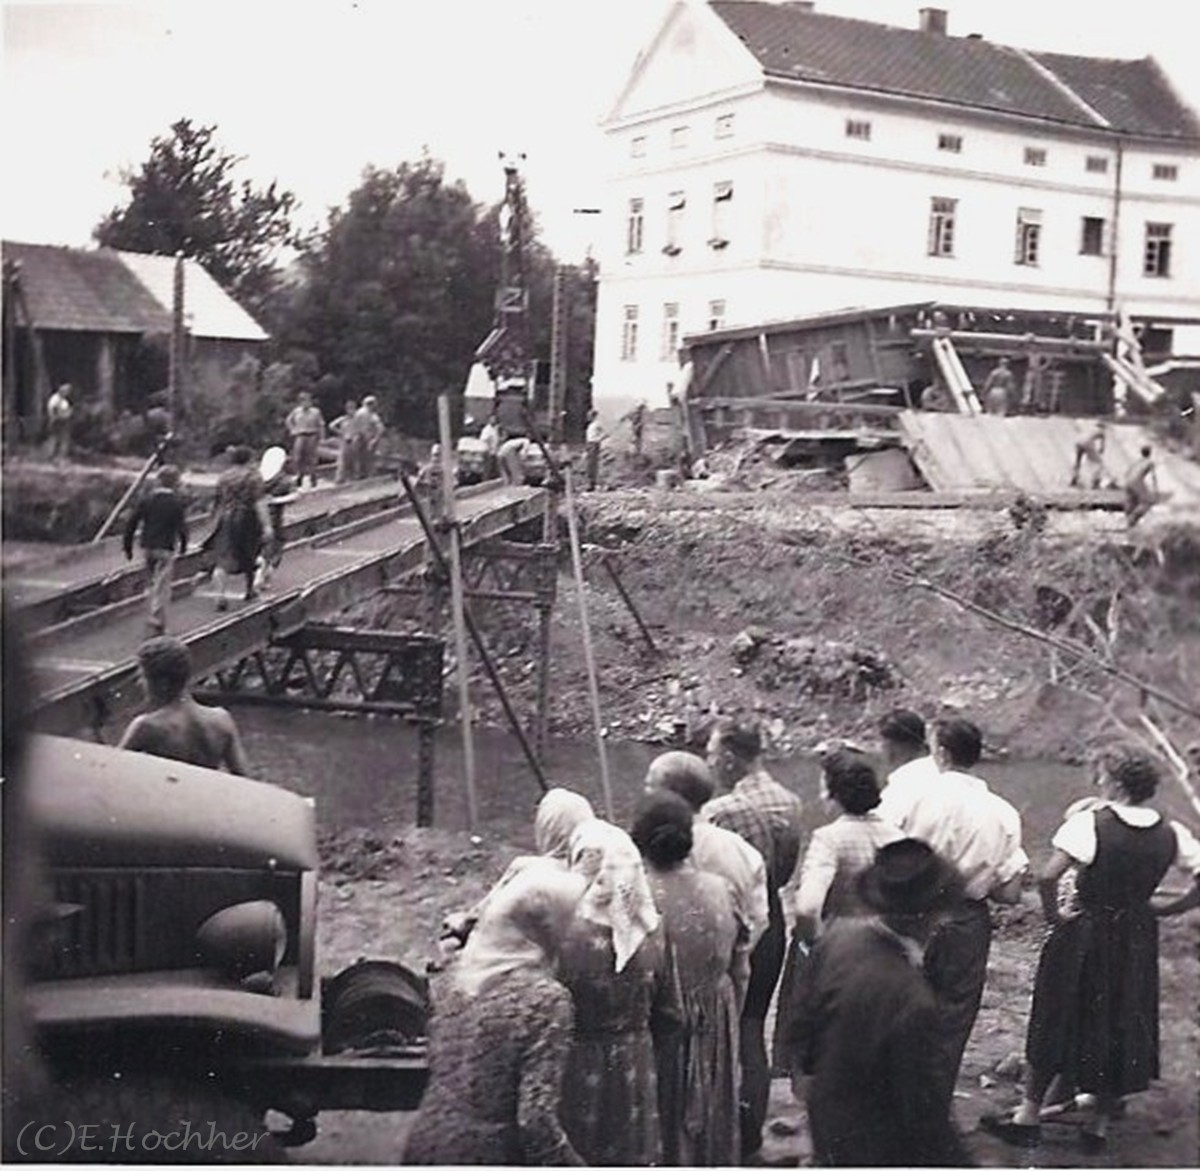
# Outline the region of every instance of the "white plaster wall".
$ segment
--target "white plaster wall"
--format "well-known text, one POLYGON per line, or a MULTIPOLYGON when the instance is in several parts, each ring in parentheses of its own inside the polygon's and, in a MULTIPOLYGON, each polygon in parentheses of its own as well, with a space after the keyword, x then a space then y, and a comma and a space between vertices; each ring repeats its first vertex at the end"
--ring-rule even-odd
MULTIPOLYGON (((1116 151, 1102 133, 1029 125, 997 115, 967 113, 880 95, 848 95, 813 87, 766 85, 749 55, 702 4, 681 0, 636 68, 608 123, 609 184, 604 207, 593 392, 602 414, 645 398, 653 406, 666 405, 666 385, 679 377, 675 362, 661 357, 663 303, 680 304, 681 336, 707 328, 709 300, 725 299, 728 327, 847 308, 939 299, 999 308, 1104 310, 1110 298, 1110 240, 1102 256, 1080 255, 1083 216, 1103 217, 1112 236, 1116 151), (954 257, 928 255, 928 227, 933 196, 958 200, 954 257), (1014 263, 1018 215, 1021 207, 1042 212, 1041 252, 1036 266, 1014 263), (713 183, 734 182, 728 248, 710 248, 713 183), (681 189, 687 196, 679 256, 664 256, 668 195, 681 189), (643 252, 625 254, 628 201, 636 196, 646 201, 643 252), (634 363, 620 360, 623 306, 639 306, 639 354, 634 363), (847 118, 872 122, 869 142, 845 136, 847 118), (715 138, 715 119, 734 113, 733 137, 715 138), (961 135, 962 153, 938 150, 938 135, 961 135), (1024 163, 1025 146, 1046 150, 1044 167, 1024 163), (688 125, 688 145, 672 150, 671 129, 688 125), (1108 157, 1108 173, 1087 172, 1088 155, 1108 157), (633 137, 645 138, 645 156, 631 156, 633 137)), ((1200 318, 1200 153, 1140 145, 1124 151, 1115 295, 1131 313, 1200 318), (1172 276, 1162 280, 1141 275, 1146 220, 1174 223, 1172 276), (1174 163, 1180 170, 1175 182, 1151 179, 1153 162, 1174 163)))

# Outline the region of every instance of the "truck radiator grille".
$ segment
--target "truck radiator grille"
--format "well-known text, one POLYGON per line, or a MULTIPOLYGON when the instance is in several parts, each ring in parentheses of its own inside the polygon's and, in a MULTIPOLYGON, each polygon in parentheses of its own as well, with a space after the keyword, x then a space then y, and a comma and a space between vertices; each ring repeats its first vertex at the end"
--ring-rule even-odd
POLYGON ((106 974, 139 970, 147 962, 146 877, 139 873, 85 874, 60 874, 55 878, 55 899, 63 916, 58 925, 57 944, 47 958, 50 978, 106 974))

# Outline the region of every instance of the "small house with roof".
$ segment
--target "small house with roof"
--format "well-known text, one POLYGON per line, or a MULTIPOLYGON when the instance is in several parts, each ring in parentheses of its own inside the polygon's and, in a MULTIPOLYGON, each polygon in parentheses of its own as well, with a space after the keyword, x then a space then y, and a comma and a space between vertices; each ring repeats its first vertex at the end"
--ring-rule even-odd
MULTIPOLYGON (((31 437, 38 435, 49 389, 67 381, 76 391, 76 402, 99 416, 144 410, 151 395, 167 386, 167 353, 173 322, 175 258, 103 249, 83 249, 9 242, 2 244, 4 279, 4 416, 6 424, 31 437)), ((183 315, 187 380, 219 383, 248 354, 260 354, 269 334, 193 259, 184 260, 183 315)))
POLYGON ((683 337, 849 309, 927 303, 1103 318, 1125 313, 1157 354, 1200 354, 1200 123, 1155 60, 1102 60, 1016 48, 951 34, 945 10, 922 8, 915 28, 900 28, 821 14, 812 3, 769 3, 764 0, 678 0, 668 11, 604 122, 610 162, 595 341, 594 398, 602 414, 616 416, 638 399, 665 406, 683 337))

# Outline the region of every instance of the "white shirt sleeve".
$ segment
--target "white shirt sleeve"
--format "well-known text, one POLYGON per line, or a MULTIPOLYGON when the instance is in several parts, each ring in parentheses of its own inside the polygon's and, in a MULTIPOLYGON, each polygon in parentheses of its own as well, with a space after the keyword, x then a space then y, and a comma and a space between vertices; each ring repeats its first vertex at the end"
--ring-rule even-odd
POLYGON ((1175 833, 1177 841, 1177 852, 1174 864, 1180 869, 1200 879, 1200 843, 1188 828, 1178 821, 1171 821, 1171 826, 1175 833))
POLYGON ((813 834, 801 866, 799 886, 794 902, 794 914, 803 915, 819 921, 829 891, 837 872, 837 857, 823 839, 823 835, 818 832, 813 834))
POLYGON ((1088 866, 1094 862, 1097 851, 1097 842, 1094 811, 1088 810, 1069 817, 1057 831, 1052 839, 1052 846, 1062 851, 1081 865, 1088 866))

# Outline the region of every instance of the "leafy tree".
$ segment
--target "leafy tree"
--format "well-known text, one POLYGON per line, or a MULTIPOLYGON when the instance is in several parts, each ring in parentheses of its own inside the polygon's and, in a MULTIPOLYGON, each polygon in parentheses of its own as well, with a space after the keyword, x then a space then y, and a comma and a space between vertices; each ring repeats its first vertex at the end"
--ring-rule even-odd
MULTIPOLYGON (((340 413, 343 398, 376 394, 388 421, 413 435, 436 435, 436 398, 441 394, 462 395, 475 351, 493 325, 495 292, 501 267, 499 208, 477 205, 462 182, 447 183, 442 163, 427 156, 389 170, 368 168, 344 208, 332 210, 327 225, 302 245, 300 265, 303 280, 288 295, 290 304, 282 314, 277 340, 292 353, 309 351, 319 364, 321 405, 327 413, 340 413)), ((534 356, 549 357, 554 258, 536 239, 532 224, 525 256, 534 356)), ((574 270, 568 281, 572 296, 570 379, 576 400, 586 393, 591 371, 592 283, 574 270)))
POLYGON ((322 378, 323 408, 340 411, 342 396, 377 395, 387 420, 409 432, 430 435, 436 431, 436 397, 443 393, 459 393, 465 384, 474 351, 491 326, 499 249, 495 228, 461 182, 447 183, 442 163, 426 156, 416 163, 403 163, 391 170, 369 167, 345 207, 332 210, 326 228, 307 241, 300 256, 304 278, 281 330, 284 345, 313 352, 328 379, 322 378))
POLYGON ((222 149, 216 141, 216 126, 195 125, 186 117, 173 123, 168 134, 152 139, 149 158, 136 170, 124 170, 121 180, 131 193, 127 205, 112 209, 92 232, 99 245, 121 249, 170 255, 180 252, 201 262, 225 289, 254 313, 263 309, 274 289, 278 275, 273 257, 280 247, 296 243, 291 217, 296 198, 273 183, 258 189, 247 180, 237 181, 233 175, 242 159, 222 149))

